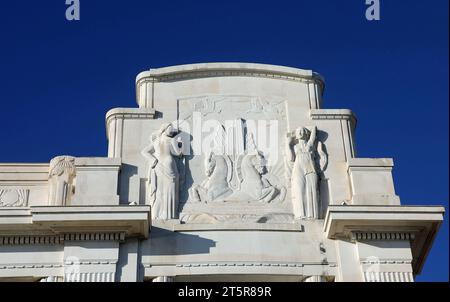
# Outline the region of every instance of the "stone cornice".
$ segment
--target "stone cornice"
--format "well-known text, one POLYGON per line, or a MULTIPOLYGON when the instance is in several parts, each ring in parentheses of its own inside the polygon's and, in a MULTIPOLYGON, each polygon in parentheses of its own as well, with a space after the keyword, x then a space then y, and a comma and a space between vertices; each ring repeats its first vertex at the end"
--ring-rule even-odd
POLYGON ((443 220, 444 208, 439 206, 387 206, 329 205, 325 219, 323 230, 327 238, 332 239, 349 239, 355 242, 362 240, 407 240, 411 242, 413 258, 413 268, 415 274, 419 274, 439 228, 443 220))
POLYGON ((109 110, 106 114, 106 126, 107 132, 110 125, 113 120, 120 119, 124 120, 127 119, 135 119, 133 120, 142 119, 156 119, 156 113, 155 109, 149 108, 116 108, 109 110))
POLYGON ((351 110, 347 109, 311 109, 310 111, 310 115, 311 119, 316 120, 348 120, 352 123, 352 128, 356 128, 357 120, 356 116, 351 110))
POLYGON ((252 77, 258 77, 280 79, 305 82, 317 82, 324 90, 324 81, 322 76, 310 70, 306 70, 282 66, 264 64, 244 63, 202 63, 200 64, 191 64, 174 66, 149 70, 140 73, 136 79, 136 87, 142 82, 166 82, 184 80, 196 78, 241 76, 252 77))
POLYGON ((37 244, 41 243, 56 244, 64 240, 77 241, 87 241, 94 240, 98 241, 109 240, 116 240, 121 241, 128 237, 134 237, 147 238, 150 226, 150 206, 98 206, 62 207, 38 206, 40 207, 18 208, 4 208, 0 209, 0 244, 37 244))

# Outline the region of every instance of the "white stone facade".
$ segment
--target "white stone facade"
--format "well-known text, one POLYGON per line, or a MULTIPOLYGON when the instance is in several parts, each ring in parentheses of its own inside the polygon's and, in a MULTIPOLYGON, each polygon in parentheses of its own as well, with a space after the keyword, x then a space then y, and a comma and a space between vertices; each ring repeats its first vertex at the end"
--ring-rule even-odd
POLYGON ((140 73, 136 80, 138 108, 115 108, 106 113, 106 129, 109 145, 106 158, 79 158, 60 156, 45 164, 0 164, 0 280, 56 282, 183 281, 271 281, 317 282, 344 281, 369 282, 377 281, 411 282, 420 272, 443 218, 444 208, 439 206, 402 206, 396 193, 392 176, 393 160, 389 158, 357 158, 354 137, 357 117, 348 109, 322 109, 324 82, 320 75, 308 70, 268 65, 239 63, 207 63, 160 68, 140 73))

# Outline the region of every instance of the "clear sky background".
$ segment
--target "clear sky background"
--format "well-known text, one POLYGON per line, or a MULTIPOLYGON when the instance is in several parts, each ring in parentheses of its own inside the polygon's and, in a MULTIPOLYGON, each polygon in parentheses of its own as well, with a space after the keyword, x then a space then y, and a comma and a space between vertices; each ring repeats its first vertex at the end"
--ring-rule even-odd
MULTIPOLYGON (((381 20, 369 22, 365 17, 365 0, 264 1, 239 0, 214 1, 136 0, 123 1, 109 0, 81 0, 81 21, 68 23, 65 18, 65 0, 0 1, 0 102, 1 106, 0 149, 0 162, 47 162, 56 155, 67 154, 78 156, 106 156, 107 148, 104 117, 107 110, 116 107, 136 107, 134 82, 136 74, 146 69, 186 63, 232 61, 276 64, 314 70, 322 74, 326 81, 324 108, 350 108, 357 114, 356 144, 359 157, 393 157, 395 161, 394 174, 397 193, 404 205, 445 205, 448 212, 449 188, 449 123, 448 0, 381 0, 381 20)), ((448 214, 418 281, 449 281, 448 214)))

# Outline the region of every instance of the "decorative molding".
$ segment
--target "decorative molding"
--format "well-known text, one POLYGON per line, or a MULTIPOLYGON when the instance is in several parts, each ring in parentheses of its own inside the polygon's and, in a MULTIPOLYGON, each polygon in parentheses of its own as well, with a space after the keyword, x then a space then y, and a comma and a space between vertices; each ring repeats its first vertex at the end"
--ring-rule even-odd
POLYGON ((72 233, 56 235, 12 235, 0 236, 0 246, 5 245, 56 245, 61 244, 65 241, 119 241, 121 242, 125 240, 126 234, 125 232, 119 232, 117 233, 72 233))
POLYGON ((106 115, 106 129, 109 129, 110 124, 113 120, 120 119, 131 119, 135 120, 142 119, 155 119, 156 117, 156 111, 153 109, 145 108, 116 108, 109 110, 106 115))
MULTIPOLYGON (((323 83, 312 78, 301 77, 278 73, 264 72, 238 71, 225 71, 207 71, 191 72, 161 76, 154 78, 154 82, 165 82, 181 80, 186 80, 198 78, 219 77, 253 77, 266 78, 287 80, 300 82, 305 83, 323 83)), ((140 84, 142 80, 138 81, 138 85, 140 84)), ((152 82, 152 80, 149 81, 152 82)))
POLYGON ((48 268, 61 268, 65 266, 61 263, 38 263, 40 264, 33 263, 29 263, 13 264, 10 263, 6 264, 0 264, 0 270, 17 269, 34 269, 39 268, 37 269, 48 268))
POLYGON ((13 235, 11 236, 0 236, 0 246, 5 245, 57 245, 63 243, 63 236, 59 236, 49 235, 50 236, 42 235, 13 235))
POLYGON ((347 120, 351 121, 353 128, 356 127, 357 120, 356 116, 351 110, 345 109, 311 109, 310 112, 310 118, 313 120, 347 120))
POLYGON ((310 265, 319 265, 323 266, 323 265, 331 267, 335 267, 337 265, 334 263, 296 263, 288 262, 290 263, 280 262, 211 262, 207 263, 190 263, 168 264, 157 264, 143 263, 143 267, 147 268, 163 266, 174 266, 180 268, 184 268, 189 267, 187 268, 204 267, 282 267, 297 268, 301 268, 310 265))
POLYGON ((363 265, 384 264, 412 264, 412 259, 381 259, 368 258, 360 260, 360 263, 363 265))
POLYGON ((124 241, 126 236, 126 232, 117 232, 115 233, 82 233, 68 234, 64 234, 64 240, 67 241, 124 241))
POLYGON ((385 232, 355 231, 356 232, 352 232, 352 240, 360 241, 361 240, 414 240, 415 238, 415 233, 413 232, 385 232))
POLYGON ((304 70, 296 68, 263 64, 239 63, 209 63, 205 64, 195 64, 175 66, 163 68, 153 69, 149 71, 145 71, 139 74, 136 79, 136 86, 138 86, 143 82, 165 82, 198 78, 217 77, 232 77, 237 76, 266 78, 281 79, 309 83, 319 83, 322 89, 324 88, 324 81, 321 75, 310 70, 304 70))
POLYGON ((64 263, 65 266, 74 265, 116 265, 118 261, 117 259, 100 259, 102 260, 96 259, 84 259, 80 261, 75 261, 65 260, 64 263))

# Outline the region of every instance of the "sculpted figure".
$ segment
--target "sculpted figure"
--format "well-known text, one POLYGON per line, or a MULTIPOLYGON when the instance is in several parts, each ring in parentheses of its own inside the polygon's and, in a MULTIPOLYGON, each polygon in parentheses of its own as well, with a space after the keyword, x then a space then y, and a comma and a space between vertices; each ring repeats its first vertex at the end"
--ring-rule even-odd
POLYGON ((232 171, 231 161, 225 155, 217 155, 211 152, 205 159, 205 173, 207 177, 201 184, 192 188, 189 192, 191 201, 196 202, 202 201, 206 203, 228 196, 232 191, 228 184, 231 179, 232 171))
POLYGON ((152 219, 159 220, 165 220, 177 218, 179 195, 179 174, 175 157, 182 157, 182 141, 174 138, 177 133, 171 124, 167 123, 162 125, 159 131, 152 134, 150 145, 142 151, 142 155, 149 160, 149 170, 147 192, 152 209, 152 219))
POLYGON ((264 161, 265 161, 263 156, 258 150, 257 152, 244 155, 238 171, 238 175, 240 182, 240 199, 242 199, 244 194, 249 197, 245 198, 249 201, 258 201, 268 203, 275 199, 281 192, 280 190, 271 184, 268 180, 262 176, 267 173, 264 161))
POLYGON ((288 158, 293 164, 293 168, 291 178, 291 183, 293 204, 294 214, 296 218, 319 218, 319 181, 318 170, 316 164, 317 159, 320 158, 320 169, 324 168, 327 161, 327 157, 324 151, 321 142, 316 143, 316 134, 317 130, 314 126, 311 131, 304 127, 300 127, 294 131, 294 133, 288 135, 288 147, 287 154, 288 158))
POLYGON ((75 174, 75 158, 70 156, 59 156, 54 158, 50 161, 49 176, 48 175, 49 183, 49 204, 53 206, 62 206, 69 205, 70 199, 74 192, 74 183, 73 185, 75 174))

